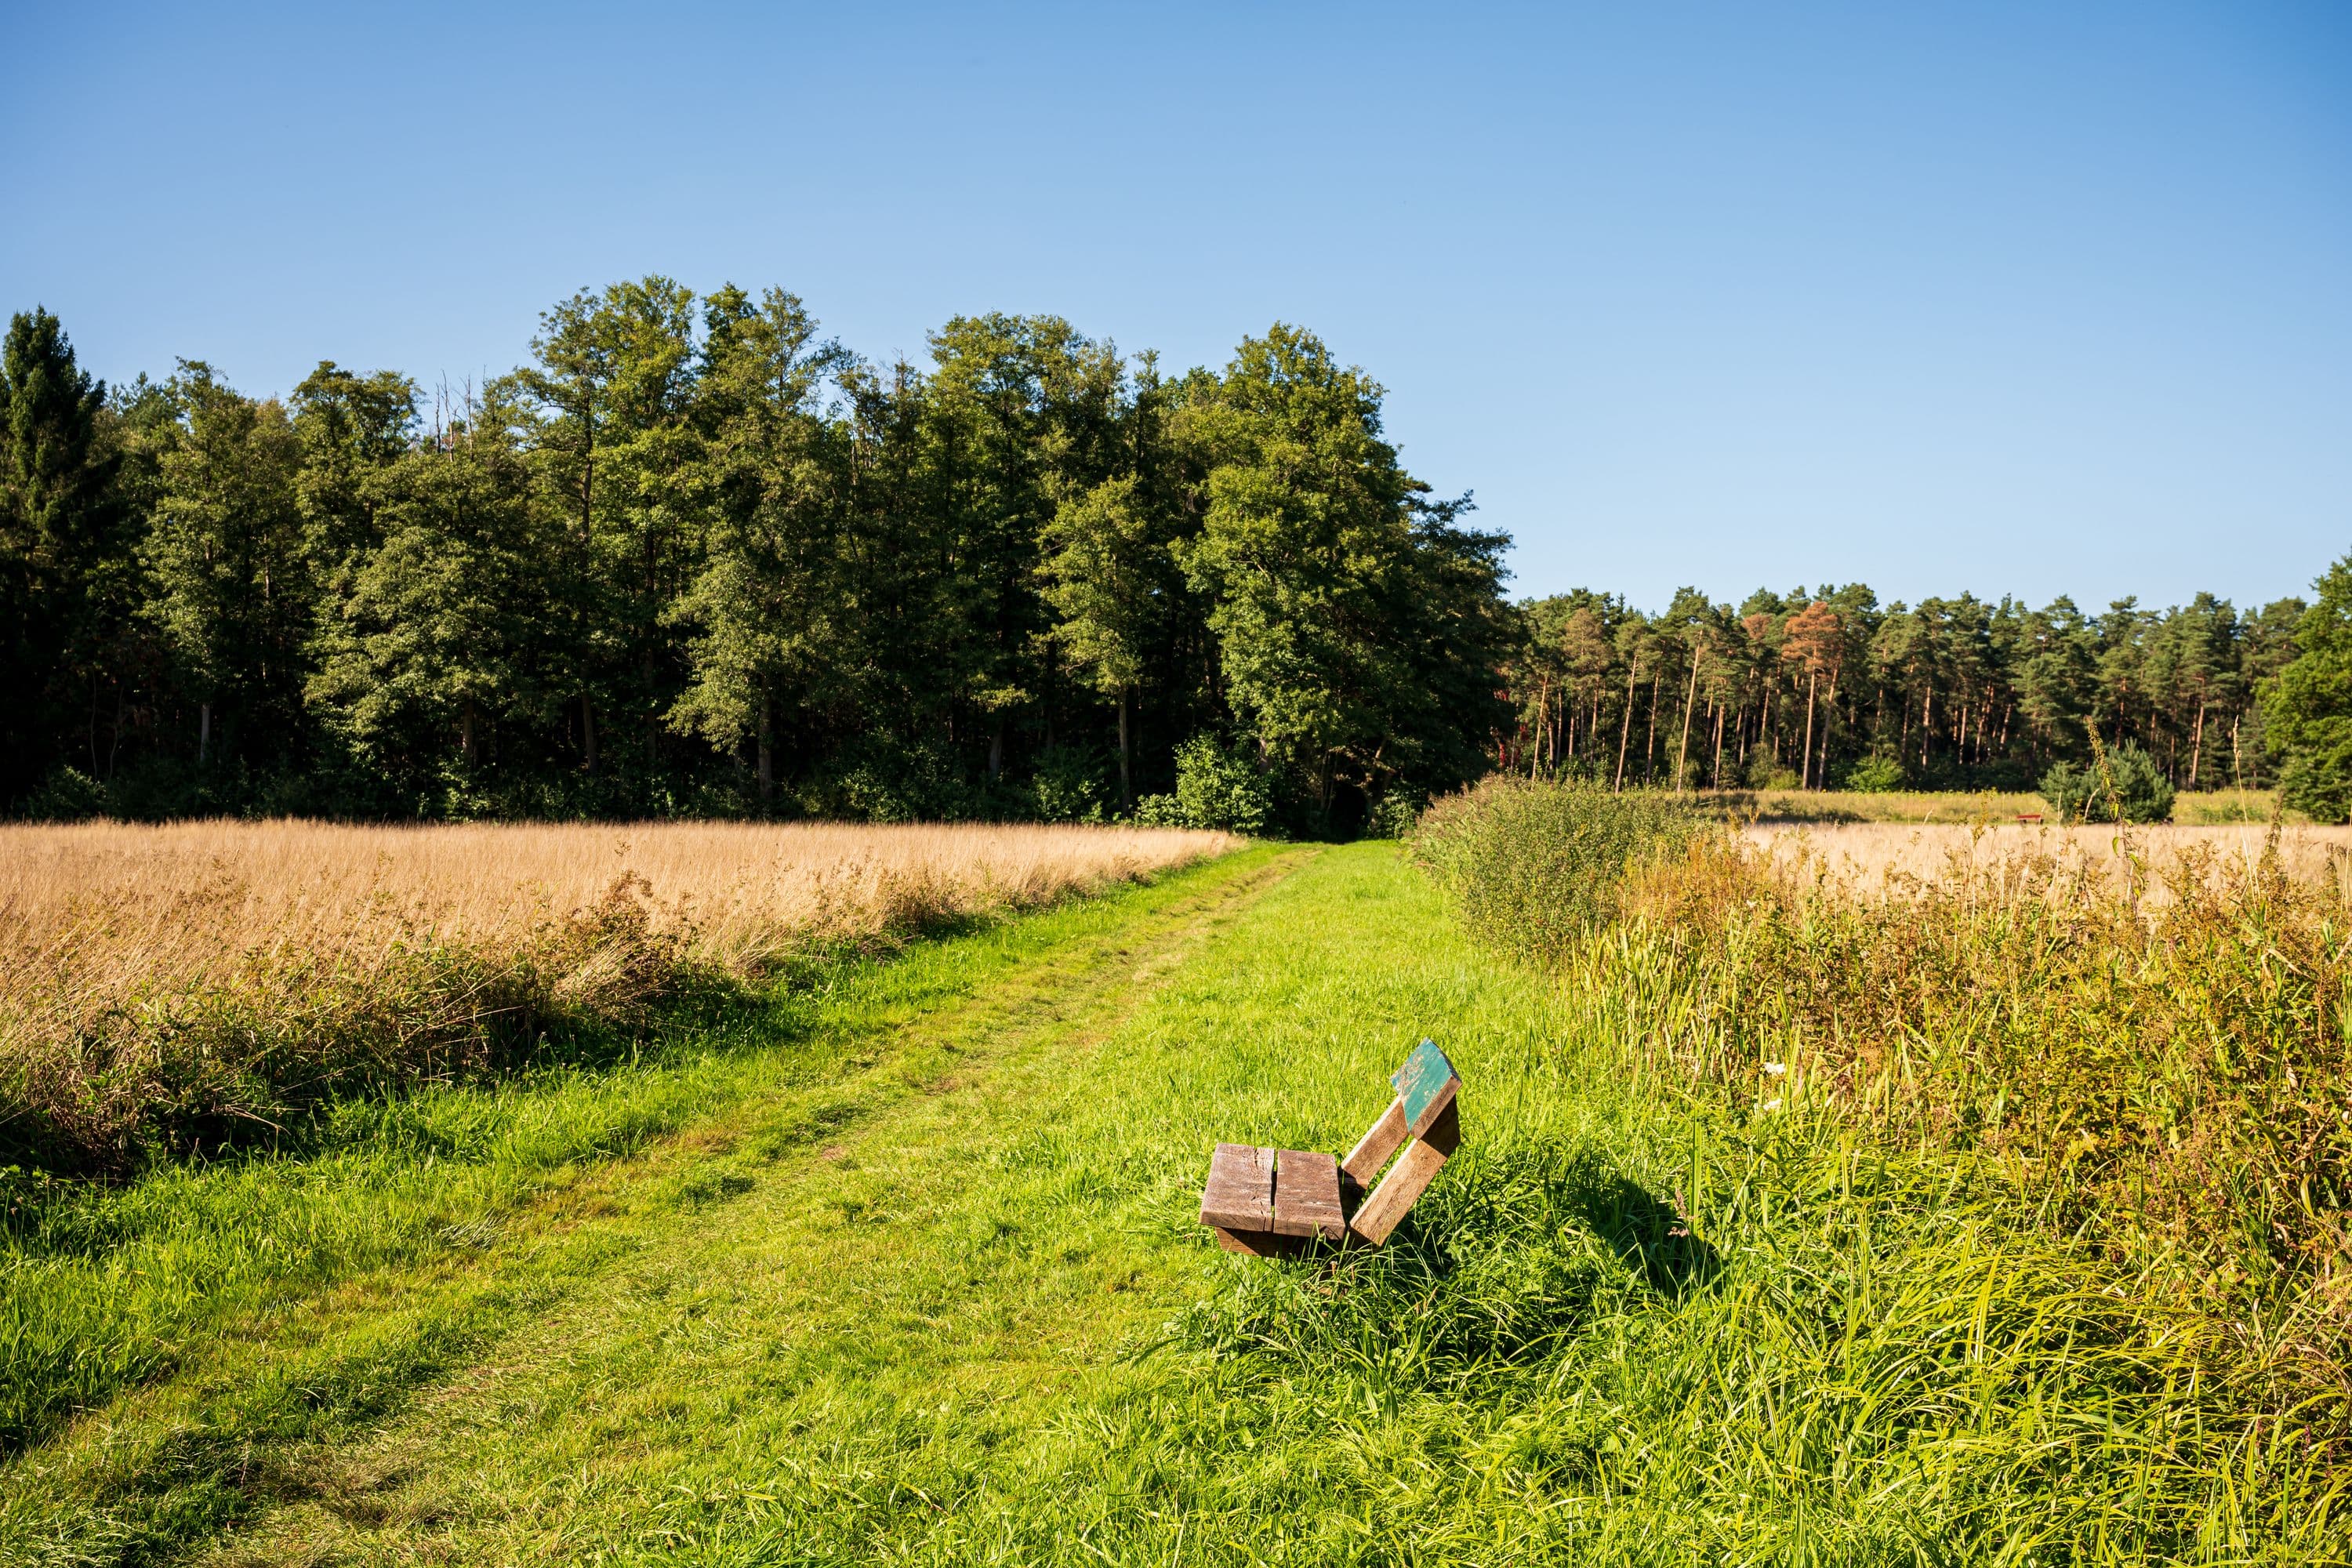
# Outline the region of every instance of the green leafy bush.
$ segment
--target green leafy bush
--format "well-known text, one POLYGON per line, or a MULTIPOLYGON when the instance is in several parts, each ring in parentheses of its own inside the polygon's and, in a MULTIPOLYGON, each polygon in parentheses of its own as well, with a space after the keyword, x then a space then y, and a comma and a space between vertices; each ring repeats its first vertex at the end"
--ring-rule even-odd
POLYGON ((103 784, 69 766, 57 769, 26 803, 26 815, 36 820, 62 822, 85 820, 106 814, 108 794, 103 784))
POLYGON ((1173 794, 1145 795, 1137 800, 1129 819, 1137 826, 1153 827, 1183 827, 1188 826, 1181 808, 1173 794))
POLYGON ((1422 804, 1412 793, 1397 785, 1372 803, 1364 826, 1364 836, 1371 838, 1402 839, 1411 836, 1420 815, 1422 804))
POLYGON ((1045 822, 1102 823, 1106 816, 1106 791, 1098 761, 1082 749, 1055 746, 1040 752, 1030 784, 1029 798, 1023 803, 1045 822))
POLYGON ((1264 833, 1275 808, 1269 780, 1240 752, 1228 750, 1209 734, 1194 736, 1176 750, 1177 781, 1174 797, 1181 826, 1255 835, 1264 833))
POLYGON ((1856 792, 1878 794, 1897 792, 1905 788, 1907 782, 1904 766, 1898 759, 1878 752, 1864 758, 1854 764, 1844 775, 1844 787, 1856 792))
POLYGON ((2102 822, 2158 823, 2170 819, 2176 791, 2145 751, 2128 742, 2103 752, 2087 767, 2061 761, 2045 773, 2040 784, 2040 795, 2064 823, 2102 822))
POLYGON ((1413 836, 1414 853, 1458 899, 1465 922, 1479 938, 1523 957, 1551 958, 1567 950, 1577 937, 1619 912, 1624 874, 1644 860, 1677 853, 1716 829, 1684 799, 1664 791, 1611 792, 1601 787, 1492 777, 1465 793, 1439 801, 1424 814, 1413 836))

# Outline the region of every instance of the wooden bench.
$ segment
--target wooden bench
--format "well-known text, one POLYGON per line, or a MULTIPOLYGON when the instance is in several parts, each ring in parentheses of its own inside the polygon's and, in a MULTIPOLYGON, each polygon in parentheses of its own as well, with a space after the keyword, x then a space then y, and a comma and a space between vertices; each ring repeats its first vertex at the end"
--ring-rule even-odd
POLYGON ((1276 1150, 1234 1143, 1216 1144, 1200 1213, 1224 1249, 1251 1256, 1286 1256, 1316 1243, 1382 1245, 1459 1144, 1458 1074, 1435 1042, 1424 1039, 1391 1079, 1396 1098, 1344 1160, 1321 1152, 1276 1150), (1387 1175, 1371 1185, 1385 1165, 1387 1175))

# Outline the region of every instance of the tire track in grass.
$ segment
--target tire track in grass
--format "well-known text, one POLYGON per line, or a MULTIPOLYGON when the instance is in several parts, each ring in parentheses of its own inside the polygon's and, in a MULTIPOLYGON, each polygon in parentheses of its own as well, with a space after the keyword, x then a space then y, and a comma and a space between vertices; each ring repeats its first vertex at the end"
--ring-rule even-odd
POLYGON ((814 1174, 848 1163, 846 1149, 902 1103, 949 1103, 995 1054, 1083 1018, 1114 1016, 1133 1005, 1205 937, 1308 858, 1296 851, 1248 855, 1188 875, 1176 897, 1098 921, 1005 968, 878 1018, 834 1074, 814 1082, 778 1080, 634 1155, 575 1170, 478 1226, 422 1266, 374 1272, 237 1327, 167 1384, 130 1394, 9 1467, 0 1507, 0 1562, 156 1563, 183 1559, 219 1531, 276 1507, 295 1513, 343 1490, 340 1456, 359 1451, 386 1421, 432 1419, 501 1386, 516 1363, 501 1345, 541 1342, 548 1325, 567 1321, 567 1303, 609 1300, 614 1280, 659 1279, 667 1254, 735 1233, 814 1174))
MULTIPOLYGON (((1257 968, 1255 944, 1303 911, 1271 917, 1255 895, 1307 856, 1295 853, 1242 896, 1125 949, 1079 984, 1007 990, 960 1019, 952 1037, 901 1058, 902 1093, 814 1141, 802 1126, 749 1125, 723 1167, 738 1188, 531 1324, 368 1442, 314 1454, 310 1491, 222 1551, 226 1563, 735 1561, 707 1531, 711 1509, 757 1525, 783 1484, 823 1493, 841 1531, 802 1542, 812 1562, 874 1544, 870 1525, 948 1518, 963 1501, 939 1475, 980 1472, 993 1449, 1024 1450, 1047 1425, 1122 1418, 1117 1384, 1161 1376, 1121 1357, 1138 1330, 1196 1289, 1207 1258, 1193 1226, 1160 1200, 1198 1179, 1189 1155, 1171 1163, 1159 1105, 1129 1080, 1133 1070, 1218 1079, 1182 1026, 1192 1008, 1257 968), (1142 1181, 1122 1146, 1131 1137, 1151 1169, 1142 1181)), ((1325 935, 1289 926, 1273 938, 1293 954, 1319 950, 1325 935)), ((735 1541, 752 1561, 777 1561, 772 1536, 735 1541)))

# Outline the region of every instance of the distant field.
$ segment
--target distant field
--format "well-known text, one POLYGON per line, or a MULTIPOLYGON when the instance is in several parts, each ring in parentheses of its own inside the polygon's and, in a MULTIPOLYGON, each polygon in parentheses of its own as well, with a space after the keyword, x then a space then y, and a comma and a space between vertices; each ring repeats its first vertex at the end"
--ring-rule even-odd
MULTIPOLYGON (((1702 798, 1763 821, 1834 824, 1872 823, 1965 824, 2009 821, 2026 815, 2052 815, 2040 795, 2029 792, 1895 792, 1880 794, 1826 790, 1703 791, 1702 798)), ((2231 790, 2179 794, 2176 800, 2173 822, 2189 825, 2268 821, 2276 808, 2276 790, 2231 790)), ((2287 821, 2302 821, 2300 814, 2288 813, 2287 821)))
POLYGON ((164 1146, 208 1147, 274 1131, 301 1102, 373 1083, 466 1074, 542 1052, 550 1035, 630 1023, 650 1004, 701 984, 753 981, 811 946, 892 940, 963 919, 1037 906, 1224 852, 1238 840, 1182 830, 982 825, 920 826, 721 824, 360 826, 284 820, 141 826, 108 824, 0 827, 0 1160, 133 1166, 164 1146))
MULTIPOLYGON (((2112 825, 2069 827, 2005 822, 1969 826, 1926 822, 1776 823, 1766 820, 1744 830, 1751 841, 1765 846, 1784 864, 1805 862, 1831 878, 1865 892, 1904 879, 1937 884, 1958 871, 1980 876, 2007 868, 2038 881, 2036 873, 2057 868, 2072 868, 2092 882, 2122 887, 2127 868, 2137 865, 2142 886, 2153 899, 2164 899, 2167 880, 2179 874, 2186 857, 2210 857, 2197 873, 2205 881, 2247 869, 2263 854, 2269 837, 2265 826, 2173 823, 2119 831, 2112 825)), ((2332 886, 2352 894, 2352 827, 2283 826, 2278 842, 2281 868, 2297 882, 2332 886)))
POLYGON ((360 826, 284 820, 269 822, 206 821, 152 826, 110 824, 0 826, 0 949, 12 973, 36 954, 97 963, 110 978, 127 983, 215 975, 257 951, 367 960, 391 942, 435 940, 491 945, 526 941, 553 918, 598 904, 626 877, 659 930, 683 933, 693 954, 740 970, 807 936, 861 937, 919 921, 1033 905, 1223 851, 1234 840, 1184 830, 1010 825, 903 826, 694 824, 360 826))

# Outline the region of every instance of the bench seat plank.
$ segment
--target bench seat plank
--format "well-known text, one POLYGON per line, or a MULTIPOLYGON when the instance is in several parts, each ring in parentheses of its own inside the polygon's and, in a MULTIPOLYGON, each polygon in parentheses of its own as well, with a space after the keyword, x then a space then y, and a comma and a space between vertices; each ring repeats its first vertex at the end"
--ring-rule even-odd
POLYGON ((1273 1229, 1279 1236, 1341 1240, 1347 1227, 1341 1205, 1338 1163, 1328 1153, 1283 1150, 1276 1154, 1273 1229))
POLYGON ((1200 1216, 1202 1223, 1224 1231, 1262 1232, 1271 1231, 1276 1168, 1275 1150, 1223 1142, 1215 1146, 1209 1179, 1202 1194, 1200 1216))

